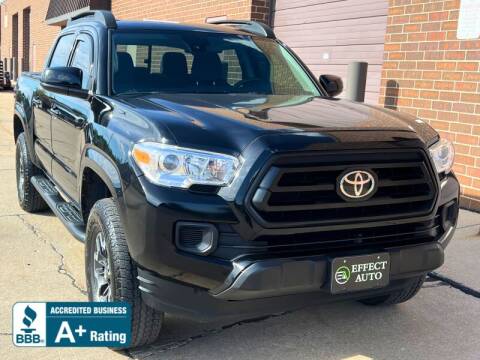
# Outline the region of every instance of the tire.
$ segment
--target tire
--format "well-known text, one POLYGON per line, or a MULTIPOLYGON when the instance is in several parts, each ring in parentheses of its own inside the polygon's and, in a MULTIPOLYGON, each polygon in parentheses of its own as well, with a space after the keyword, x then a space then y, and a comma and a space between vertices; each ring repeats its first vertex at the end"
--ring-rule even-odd
POLYGON ((108 198, 97 201, 94 205, 90 213, 87 224, 86 237, 85 256, 87 287, 88 296, 90 301, 125 301, 131 305, 132 315, 132 335, 131 348, 150 344, 158 338, 163 322, 164 313, 149 307, 142 300, 137 278, 137 268, 130 256, 122 223, 119 216, 117 205, 113 199, 108 198), (101 274, 101 266, 108 270, 106 276, 101 274), (101 250, 96 253, 97 248, 101 250))
POLYGON ((385 306, 399 304, 407 301, 414 297, 418 293, 422 286, 425 280, 426 274, 417 278, 414 278, 410 285, 402 289, 387 295, 376 297, 359 300, 363 304, 371 306, 376 306, 381 305, 385 306))
POLYGON ((33 213, 47 209, 48 206, 32 184, 30 180, 33 176, 42 174, 41 170, 39 169, 32 163, 31 158, 26 145, 25 134, 21 133, 17 138, 16 147, 16 179, 18 200, 22 209, 30 213, 33 213))

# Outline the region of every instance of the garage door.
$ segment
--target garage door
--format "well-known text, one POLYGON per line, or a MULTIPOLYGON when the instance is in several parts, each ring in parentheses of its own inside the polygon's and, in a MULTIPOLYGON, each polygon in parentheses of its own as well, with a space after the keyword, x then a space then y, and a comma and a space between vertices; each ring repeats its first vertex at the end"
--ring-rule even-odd
POLYGON ((353 61, 365 61, 369 63, 369 69, 367 84, 366 102, 377 104, 379 94, 381 69, 383 61, 384 47, 384 40, 386 28, 388 5, 388 0, 276 0, 274 12, 274 28, 277 36, 294 50, 317 76, 321 74, 333 74, 341 76, 345 79, 348 64, 353 61))

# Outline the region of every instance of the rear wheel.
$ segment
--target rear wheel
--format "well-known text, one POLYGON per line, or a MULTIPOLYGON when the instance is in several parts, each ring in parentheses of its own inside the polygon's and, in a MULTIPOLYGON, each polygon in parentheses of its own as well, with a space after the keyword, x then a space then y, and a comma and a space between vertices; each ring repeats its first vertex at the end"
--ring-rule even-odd
POLYGON ((132 341, 129 347, 136 347, 152 343, 156 340, 161 330, 164 313, 148 307, 143 301, 138 286, 137 269, 129 254, 125 235, 116 204, 112 198, 98 200, 92 209, 88 220, 86 234, 86 272, 88 296, 90 301, 124 301, 130 303, 132 310, 132 341))
POLYGON ((363 304, 371 306, 384 305, 392 305, 402 303, 407 301, 414 297, 418 293, 422 286, 427 275, 423 275, 413 280, 410 285, 402 289, 387 295, 365 299, 359 300, 363 304))
POLYGON ((41 171, 33 164, 27 147, 24 133, 22 133, 17 137, 16 148, 16 175, 18 200, 21 207, 24 210, 31 213, 47 209, 49 207, 31 183, 31 178, 35 175, 41 174, 41 171))

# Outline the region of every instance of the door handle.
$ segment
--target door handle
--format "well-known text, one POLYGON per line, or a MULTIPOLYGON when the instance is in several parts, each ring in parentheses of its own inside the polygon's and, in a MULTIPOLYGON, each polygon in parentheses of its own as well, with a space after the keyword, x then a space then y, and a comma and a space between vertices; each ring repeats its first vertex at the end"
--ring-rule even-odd
POLYGON ((73 120, 73 125, 78 128, 83 128, 86 122, 86 120, 80 117, 75 116, 73 120))
POLYGON ((52 114, 58 117, 59 115, 60 117, 61 113, 59 109, 57 107, 53 106, 52 106, 50 110, 51 114, 52 114))
POLYGON ((60 120, 69 124, 75 127, 79 128, 83 127, 86 122, 86 120, 67 111, 63 111, 56 106, 57 105, 52 105, 50 108, 50 114, 56 117, 60 120))
POLYGON ((42 101, 37 97, 33 97, 32 101, 32 105, 35 106, 40 107, 42 103, 42 101))

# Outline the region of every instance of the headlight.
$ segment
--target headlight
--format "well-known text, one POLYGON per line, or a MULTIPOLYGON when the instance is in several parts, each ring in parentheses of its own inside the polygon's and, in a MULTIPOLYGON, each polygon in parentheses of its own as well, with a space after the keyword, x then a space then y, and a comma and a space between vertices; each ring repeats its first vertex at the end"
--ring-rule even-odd
POLYGON ((165 186, 183 188, 188 188, 193 184, 199 184, 217 186, 227 186, 233 181, 241 165, 240 160, 235 157, 223 154, 196 150, 169 145, 151 142, 144 142, 135 144, 132 151, 133 158, 148 179, 155 184, 165 186))
POLYGON ((436 169, 439 174, 443 172, 448 173, 451 171, 454 161, 454 149, 453 145, 450 141, 445 139, 441 139, 436 143, 429 148, 430 154, 434 162, 436 169))

